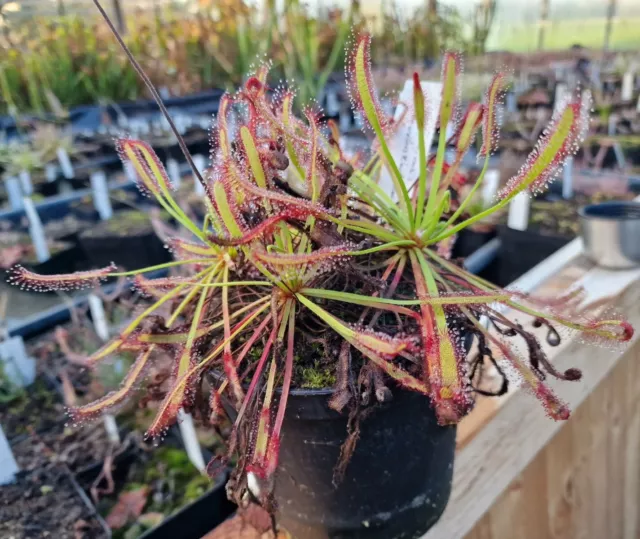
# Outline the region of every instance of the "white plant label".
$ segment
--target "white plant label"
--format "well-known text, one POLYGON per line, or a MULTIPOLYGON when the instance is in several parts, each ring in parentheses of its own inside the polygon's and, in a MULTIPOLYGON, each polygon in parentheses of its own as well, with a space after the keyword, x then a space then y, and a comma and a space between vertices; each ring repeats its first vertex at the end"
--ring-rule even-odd
POLYGON ((138 180, 136 171, 135 166, 131 161, 127 160, 125 160, 123 166, 127 180, 134 183, 138 180))
POLYGON ((634 73, 629 71, 623 75, 622 83, 621 96, 621 100, 624 102, 628 102, 632 100, 633 96, 634 73))
POLYGON ((340 132, 344 134, 348 133, 351 128, 351 118, 349 110, 344 106, 340 111, 338 123, 339 123, 340 132))
POLYGON ((5 186, 7 191, 10 207, 14 210, 22 210, 24 206, 23 205, 23 197, 22 190, 20 186, 20 182, 18 178, 14 177, 9 177, 5 179, 5 186))
POLYGON ((557 112, 558 110, 564 102, 568 92, 568 86, 563 83, 558 83, 555 89, 554 112, 557 112))
POLYGON ((340 104, 337 93, 335 89, 331 89, 327 92, 326 107, 326 111, 328 116, 336 116, 340 111, 340 104))
POLYGON ((181 179, 180 168, 178 162, 172 158, 167 159, 167 173, 174 188, 177 189, 181 186, 181 179))
MULTIPOLYGON (((202 155, 199 154, 192 157, 196 168, 203 178, 205 177, 204 175, 206 168, 206 158, 202 155)), ((204 186, 194 176, 195 188, 195 192, 200 195, 204 195, 205 193, 204 186)))
POLYGON ((107 183, 106 174, 102 171, 96 171, 90 175, 90 181, 92 190, 94 207, 103 221, 111 218, 113 214, 113 210, 109 196, 109 192, 107 183))
MULTIPOLYGON (((419 176, 419 147, 417 126, 412 115, 408 114, 398 127, 388 143, 392 155, 399 168, 402 177, 412 182, 419 176)), ((425 120, 424 135, 427 154, 430 149, 435 131, 436 119, 441 100, 442 84, 438 82, 422 81, 421 83, 425 99, 425 120)), ((399 122, 405 112, 407 105, 412 111, 413 107, 413 79, 406 81, 403 89, 399 96, 399 104, 396 109, 394 119, 399 122)), ((398 195, 395 191, 392 178, 388 169, 384 167, 381 172, 379 184, 394 200, 398 201, 398 195)))
POLYGON ((69 156, 65 148, 58 148, 56 152, 59 163, 63 174, 65 178, 70 179, 74 178, 74 170, 69 156))
POLYGON ((33 194, 33 186, 31 178, 31 175, 29 171, 24 170, 19 173, 19 178, 23 194, 29 196, 33 194))
POLYGON ((20 387, 26 387, 30 385, 34 382, 36 375, 36 367, 35 360, 27 355, 26 349, 22 337, 18 336, 14 336, 6 339, 0 343, 0 361, 2 362, 4 374, 11 383, 20 387))
POLYGON ((569 157, 563 169, 562 184, 562 194, 563 198, 567 199, 571 199, 573 196, 573 157, 569 157))
POLYGON ((178 417, 179 427, 188 457, 193 464, 201 473, 205 472, 206 466, 200 445, 197 436, 193 420, 191 415, 187 413, 181 408, 178 413, 178 417))
POLYGON ((109 338, 109 329, 102 300, 96 294, 89 294, 88 301, 94 327, 97 334, 102 341, 107 341, 109 338))
POLYGON ((33 201, 28 197, 24 197, 23 202, 24 209, 29 223, 29 232, 38 262, 42 263, 50 259, 50 255, 42 223, 33 203, 33 201))
POLYGON ((509 204, 508 223, 508 227, 512 229, 525 231, 528 227, 530 204, 530 196, 526 191, 517 194, 509 204))
POLYGON ((10 446, 1 425, 0 426, 0 485, 5 485, 14 481, 15 475, 19 472, 19 468, 13 454, 10 446))
POLYGON ((484 179, 482 183, 482 208, 486 208, 490 207, 494 200, 499 187, 500 174, 498 169, 490 169, 486 171, 484 179))
POLYGON ((52 183, 52 182, 56 181, 58 172, 58 167, 54 164, 50 163, 46 165, 45 166, 45 178, 48 183, 52 183))

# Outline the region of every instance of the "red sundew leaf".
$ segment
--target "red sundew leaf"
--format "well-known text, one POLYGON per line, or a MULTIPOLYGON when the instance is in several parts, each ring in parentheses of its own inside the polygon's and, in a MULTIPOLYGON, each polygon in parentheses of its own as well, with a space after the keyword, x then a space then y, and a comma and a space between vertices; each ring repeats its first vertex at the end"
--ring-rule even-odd
POLYGON ((576 153, 588 130, 591 101, 589 93, 585 91, 581 101, 569 101, 555 113, 550 124, 545 130, 534 149, 529 155, 517 175, 511 178, 506 185, 498 194, 500 199, 510 198, 525 190, 536 192, 542 191, 546 185, 558 175, 568 158, 576 153))
POLYGON ((456 148, 457 154, 464 154, 467 152, 474 140, 478 129, 482 123, 485 110, 483 104, 471 102, 465 113, 463 120, 459 123, 458 128, 451 142, 456 148))
POLYGON ((494 77, 485 95, 485 107, 482 126, 482 145, 478 155, 483 157, 496 151, 498 147, 500 123, 498 117, 500 106, 504 100, 506 86, 507 86, 506 73, 497 73, 494 77))
POLYGON ((349 54, 347 61, 348 80, 347 80, 349 92, 354 110, 360 112, 364 124, 373 131, 374 127, 370 122, 368 115, 369 111, 373 113, 377 119, 383 132, 387 132, 393 122, 384 114, 378 98, 378 93, 373 82, 373 78, 371 72, 371 62, 370 58, 371 38, 370 34, 364 33, 357 38, 349 54), (364 50, 364 80, 366 87, 367 96, 363 96, 360 92, 364 89, 359 89, 356 72, 357 57, 361 50, 364 50), (365 102, 370 102, 373 107, 372 111, 365 110, 365 102))
POLYGON ((120 404, 134 392, 136 384, 144 378, 147 369, 149 365, 149 359, 155 347, 151 346, 146 350, 140 354, 134 363, 129 369, 119 388, 109 393, 103 397, 89 404, 77 407, 72 407, 67 411, 74 422, 96 418, 107 410, 111 409, 120 404))
POLYGON ((256 250, 252 253, 257 259, 275 266, 283 266, 292 265, 299 266, 333 259, 340 260, 346 259, 346 253, 352 251, 356 248, 355 244, 346 243, 348 244, 320 248, 310 253, 294 254, 278 253, 256 250))
POLYGON ((7 282, 24 290, 29 290, 45 292, 48 291, 61 291, 78 290, 90 287, 96 284, 101 280, 105 279, 115 272, 117 268, 113 263, 111 265, 97 270, 81 271, 69 274, 46 275, 42 275, 29 271, 20 265, 16 265, 8 271, 7 282))
POLYGON ((145 142, 138 140, 122 138, 116 142, 116 148, 123 161, 129 161, 133 164, 144 189, 151 193, 157 197, 164 196, 173 189, 173 187, 163 166, 152 148, 145 142))
POLYGON ((231 157, 231 141, 229 140, 228 121, 227 116, 229 112, 231 104, 235 101, 233 97, 227 93, 225 93, 220 100, 217 117, 216 118, 216 128, 213 132, 212 137, 212 148, 218 148, 222 155, 223 160, 231 157))
POLYGON ((516 353, 514 353, 508 345, 485 330, 480 326, 476 326, 484 333, 485 337, 489 339, 499 350, 503 357, 514 367, 525 386, 540 400, 550 417, 556 420, 564 420, 568 419, 570 415, 570 411, 566 404, 560 400, 546 384, 539 379, 536 375, 516 353))

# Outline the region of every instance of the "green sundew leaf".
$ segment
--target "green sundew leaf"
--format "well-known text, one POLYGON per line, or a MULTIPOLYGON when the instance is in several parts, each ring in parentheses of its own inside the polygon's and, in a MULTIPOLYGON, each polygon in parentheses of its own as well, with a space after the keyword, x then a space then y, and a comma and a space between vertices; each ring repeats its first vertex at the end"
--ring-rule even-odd
POLYGON ((409 300, 398 300, 387 298, 380 298, 345 292, 313 288, 304 288, 299 292, 307 296, 339 301, 363 305, 368 305, 370 301, 382 305, 411 306, 428 304, 429 305, 452 305, 475 304, 487 304, 509 300, 510 296, 506 294, 464 295, 450 295, 445 296, 439 295, 421 299, 409 300))
POLYGON ((451 118, 457 91, 457 73, 460 60, 458 56, 452 53, 446 53, 443 60, 444 64, 443 73, 443 88, 439 116, 440 132, 435 165, 433 171, 428 199, 424 215, 422 221, 422 228, 427 228, 436 219, 433 210, 435 209, 437 194, 439 189, 446 149, 446 128, 451 118))
POLYGON ((285 143, 289 159, 294 168, 297 173, 299 180, 304 180, 305 176, 305 173, 301 166, 296 152, 290 136, 289 131, 291 128, 291 114, 293 95, 291 92, 286 92, 283 99, 283 111, 282 120, 285 128, 284 132, 285 138, 285 143))
POLYGON ((260 160, 258 151, 255 145, 255 142, 250 131, 247 126, 242 126, 240 131, 242 140, 254 178, 258 186, 262 188, 267 188, 265 173, 260 160))
POLYGON ((232 211, 229 205, 226 192, 222 183, 218 181, 214 185, 214 196, 219 213, 229 233, 232 237, 242 237, 242 231, 234 216, 232 211))
POLYGON ((377 137, 387 165, 390 169, 395 189, 401 196, 401 202, 405 210, 409 215, 409 222, 413 222, 413 212, 408 191, 403 178, 385 140, 385 136, 378 115, 370 86, 370 76, 368 63, 366 58, 368 48, 369 40, 366 36, 360 39, 356 50, 354 66, 355 66, 355 78, 356 86, 363 110, 377 137))

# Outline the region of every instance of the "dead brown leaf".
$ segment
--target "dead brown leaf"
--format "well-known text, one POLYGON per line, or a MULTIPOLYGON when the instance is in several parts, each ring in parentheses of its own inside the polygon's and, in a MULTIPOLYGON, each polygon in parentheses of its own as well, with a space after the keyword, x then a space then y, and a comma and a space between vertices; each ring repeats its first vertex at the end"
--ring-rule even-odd
POLYGON ((131 521, 135 521, 141 514, 146 504, 149 491, 149 487, 145 486, 133 491, 124 492, 119 495, 116 505, 111 510, 105 519, 111 529, 118 529, 122 528, 131 521))

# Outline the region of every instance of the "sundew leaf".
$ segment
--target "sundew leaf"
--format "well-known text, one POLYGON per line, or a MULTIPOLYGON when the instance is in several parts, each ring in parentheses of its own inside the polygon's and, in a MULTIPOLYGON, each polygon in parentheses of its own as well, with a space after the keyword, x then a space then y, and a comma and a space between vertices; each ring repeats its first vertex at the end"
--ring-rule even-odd
POLYGON ((265 172, 260 159, 258 150, 257 150, 253 136, 247 126, 241 126, 240 131, 241 137, 244 147, 255 182, 259 187, 264 188, 267 186, 265 172))
POLYGON ((510 179, 498 195, 501 200, 510 199, 524 190, 541 191, 558 174, 568 158, 575 154, 584 138, 588 129, 591 104, 591 98, 589 93, 585 91, 581 101, 567 101, 556 113, 532 152, 531 152, 517 175, 510 179))
POLYGON ((396 191, 401 195, 401 202, 404 208, 409 214, 409 221, 413 222, 413 210, 405 182, 386 142, 383 124, 381 120, 382 115, 374 90, 369 61, 371 37, 366 34, 358 39, 352 61, 354 93, 356 96, 355 101, 361 108, 365 116, 375 133, 384 157, 387 166, 389 167, 396 191))
POLYGON ((504 98, 507 81, 505 73, 499 72, 493 78, 489 86, 485 95, 485 112, 483 117, 482 130, 482 145, 478 155, 482 157, 488 156, 498 148, 500 124, 498 114, 504 98))

